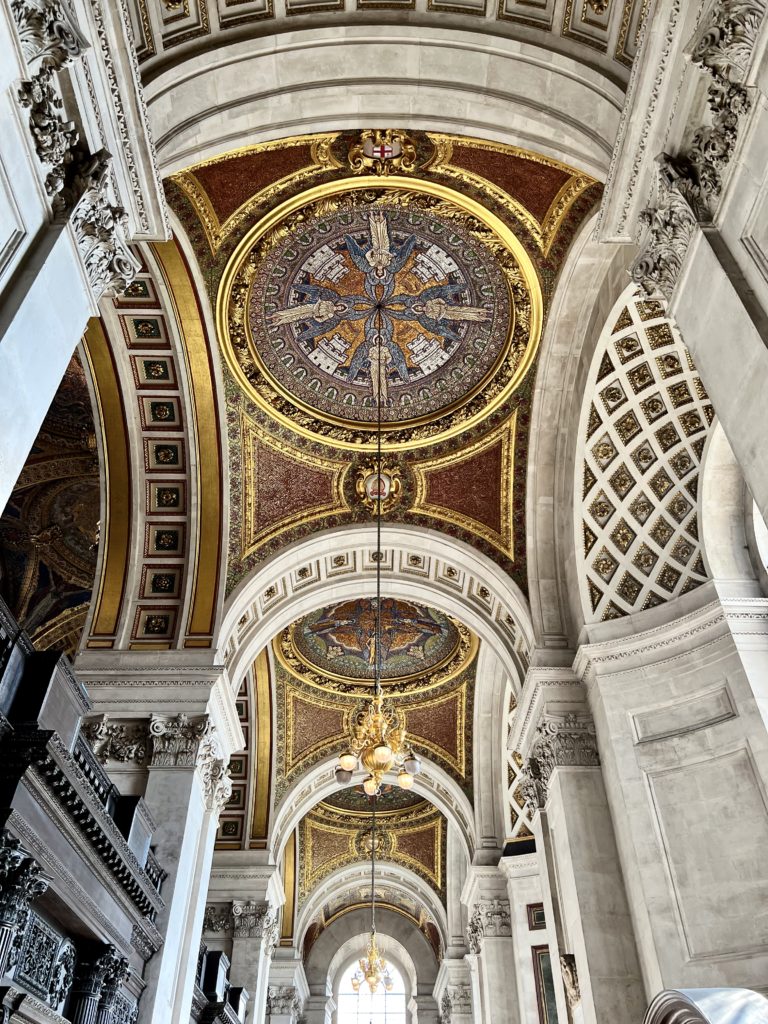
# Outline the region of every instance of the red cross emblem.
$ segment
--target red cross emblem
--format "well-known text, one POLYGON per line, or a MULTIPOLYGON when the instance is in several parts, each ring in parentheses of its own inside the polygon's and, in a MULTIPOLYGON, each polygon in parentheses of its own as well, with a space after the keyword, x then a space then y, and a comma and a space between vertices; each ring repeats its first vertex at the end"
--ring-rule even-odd
POLYGON ((392 145, 388 143, 378 143, 373 146, 372 153, 373 158, 377 159, 386 160, 391 159, 394 155, 394 150, 392 145))

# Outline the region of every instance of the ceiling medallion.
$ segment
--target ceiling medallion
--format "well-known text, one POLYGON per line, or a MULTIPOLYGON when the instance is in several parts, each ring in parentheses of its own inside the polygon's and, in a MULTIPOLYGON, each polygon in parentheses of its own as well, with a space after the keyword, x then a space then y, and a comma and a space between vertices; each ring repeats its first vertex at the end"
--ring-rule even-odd
POLYGON ((370 512, 375 511, 377 500, 381 501, 381 512, 384 516, 400 503, 403 487, 400 467, 395 463, 383 462, 380 474, 372 463, 362 465, 357 469, 355 487, 356 494, 365 509, 370 512))
POLYGON ((224 273, 218 299, 217 319, 225 357, 243 388, 274 418, 301 434, 347 447, 374 449, 377 418, 381 420, 388 450, 408 450, 460 432, 497 408, 517 386, 533 360, 541 328, 541 295, 536 273, 521 244, 502 222, 469 198, 435 183, 392 175, 349 179, 308 190, 270 213, 241 242, 224 273))

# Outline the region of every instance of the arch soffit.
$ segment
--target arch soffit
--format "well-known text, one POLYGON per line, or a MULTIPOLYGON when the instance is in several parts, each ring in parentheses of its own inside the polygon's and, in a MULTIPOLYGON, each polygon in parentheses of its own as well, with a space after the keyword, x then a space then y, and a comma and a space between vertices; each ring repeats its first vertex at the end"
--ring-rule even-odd
MULTIPOLYGON (((301 616, 337 600, 375 595, 376 581, 376 527, 372 524, 322 531, 281 551, 233 591, 228 600, 219 640, 219 656, 227 666, 235 693, 258 653, 280 632, 301 616)), ((462 542, 427 528, 382 526, 382 591, 385 596, 421 601, 461 620, 493 648, 519 690, 531 647, 532 633, 527 601, 515 583, 490 559, 462 542)))
MULTIPOLYGON (((362 861, 338 869, 324 879, 309 898, 299 913, 295 930, 297 947, 301 948, 307 929, 330 895, 337 900, 352 894, 353 890, 370 883, 370 864, 362 861)), ((377 885, 382 884, 409 899, 419 901, 425 905, 438 928, 445 946, 447 934, 447 921, 446 912, 438 897, 425 881, 409 868, 386 861, 377 861, 377 885)))
MULTIPOLYGON (((333 772, 337 759, 333 756, 323 760, 297 779, 273 811, 269 845, 277 863, 289 838, 303 817, 315 806, 340 788, 333 772)), ((412 792, 432 803, 457 830, 465 853, 469 856, 476 846, 474 812, 468 798, 455 781, 441 768, 425 757, 422 761, 422 770, 415 779, 412 792)), ((359 771, 350 785, 361 785, 365 776, 365 772, 359 771)))
POLYGON ((597 214, 583 224, 560 275, 540 345, 539 363, 532 406, 527 479, 526 518, 528 525, 527 559, 531 614, 536 646, 573 646, 583 621, 573 546, 573 495, 577 431, 589 370, 603 328, 613 307, 627 290, 633 246, 613 246, 597 241, 597 214))
POLYGON ((562 54, 554 61, 549 50, 534 44, 453 29, 430 27, 428 38, 419 26, 397 25, 383 38, 377 27, 361 27, 352 35, 332 27, 297 30, 284 39, 268 36, 229 43, 210 53, 198 53, 146 83, 145 93, 163 175, 240 146, 301 134, 369 126, 370 122, 395 124, 402 128, 448 131, 514 144, 543 153, 605 178, 624 100, 623 89, 598 71, 562 54), (556 106, 544 98, 566 95, 570 102, 556 106), (418 88, 419 110, 413 111, 414 89, 418 88), (317 64, 324 77, 306 72, 317 64), (200 96, 217 97, 205 108, 200 96))
MULTIPOLYGON (((359 959, 361 951, 365 948, 368 936, 365 932, 346 940, 333 957, 328 967, 328 981, 335 1000, 338 996, 341 980, 345 971, 359 959)), ((409 952, 400 941, 387 936, 387 947, 386 960, 398 970, 404 982, 406 1006, 417 989, 417 976, 415 966, 409 952)))

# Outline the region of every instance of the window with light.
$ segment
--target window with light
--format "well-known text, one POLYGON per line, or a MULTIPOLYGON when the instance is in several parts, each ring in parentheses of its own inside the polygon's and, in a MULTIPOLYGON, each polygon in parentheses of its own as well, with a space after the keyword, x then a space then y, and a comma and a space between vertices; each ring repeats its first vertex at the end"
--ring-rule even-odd
POLYGON ((368 987, 364 982, 356 992, 352 982, 359 965, 355 961, 344 973, 341 979, 337 999, 337 1024, 406 1024, 406 1002, 404 981, 400 973, 392 964, 388 964, 388 972, 392 982, 389 992, 381 984, 375 993, 371 993, 368 987))

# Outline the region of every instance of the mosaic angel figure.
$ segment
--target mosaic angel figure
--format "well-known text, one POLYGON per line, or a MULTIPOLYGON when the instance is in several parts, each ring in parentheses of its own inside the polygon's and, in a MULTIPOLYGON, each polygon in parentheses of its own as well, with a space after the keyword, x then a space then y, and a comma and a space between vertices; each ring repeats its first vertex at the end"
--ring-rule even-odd
POLYGON ((389 384, 390 374, 394 369, 404 384, 409 381, 409 373, 405 357, 401 349, 393 340, 393 325, 388 316, 379 314, 379 323, 374 327, 371 317, 366 328, 365 341, 358 346, 351 360, 346 379, 352 382, 362 373, 367 372, 370 377, 373 396, 382 404, 387 404, 389 397, 389 384))
POLYGON ((269 314, 268 321, 271 326, 279 326, 305 321, 309 324, 298 336, 298 340, 307 340, 331 331, 342 322, 360 319, 369 314, 369 304, 363 296, 341 296, 331 289, 311 284, 296 284, 293 290, 308 301, 269 314), (361 302, 365 302, 367 308, 359 309, 355 307, 361 302))
POLYGON ((361 247, 352 236, 346 235, 345 240, 348 253, 355 266, 366 274, 366 291, 371 294, 370 285, 375 284, 392 286, 394 275, 404 267, 415 245, 415 236, 412 235, 401 245, 393 249, 389 233, 386 215, 382 210, 376 210, 370 214, 369 225, 371 244, 366 248, 361 247))
POLYGON ((456 340, 460 340, 458 335, 445 322, 487 322, 490 318, 489 311, 483 307, 464 305, 451 305, 448 300, 458 298, 465 290, 463 285, 444 284, 432 286, 417 295, 402 294, 393 296, 388 301, 387 312, 396 319, 416 321, 430 333, 456 340))

